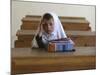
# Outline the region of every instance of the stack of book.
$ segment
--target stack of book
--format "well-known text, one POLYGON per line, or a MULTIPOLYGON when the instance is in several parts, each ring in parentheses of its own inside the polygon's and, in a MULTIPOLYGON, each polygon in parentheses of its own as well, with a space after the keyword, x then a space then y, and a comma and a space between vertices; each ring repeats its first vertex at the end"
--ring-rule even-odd
POLYGON ((70 41, 66 39, 61 39, 57 40, 53 40, 49 42, 48 47, 48 52, 64 52, 75 51, 74 46, 71 42, 70 44, 70 41))

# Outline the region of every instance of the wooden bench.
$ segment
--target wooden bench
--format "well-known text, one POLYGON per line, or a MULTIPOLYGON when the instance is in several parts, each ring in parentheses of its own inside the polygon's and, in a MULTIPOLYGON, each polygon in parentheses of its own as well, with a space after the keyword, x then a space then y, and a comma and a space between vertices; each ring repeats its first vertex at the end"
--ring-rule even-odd
MULTIPOLYGON (((70 16, 58 16, 60 20, 61 19, 83 19, 84 21, 85 17, 82 17, 70 16)), ((38 19, 42 17, 38 15, 27 15, 24 17, 31 18, 38 18, 38 19)))
MULTIPOLYGON (((62 23, 65 30, 83 30, 81 31, 85 30, 87 31, 90 30, 92 29, 89 27, 89 22, 83 17, 60 17, 60 19, 62 23)), ((26 15, 22 20, 22 22, 21 29, 24 30, 36 30, 38 25, 39 25, 41 17, 39 16, 31 16, 27 15, 29 16, 26 15)))
MULTIPOLYGON (((69 37, 75 42, 76 46, 95 46, 96 39, 95 32, 85 31, 66 31, 67 36, 69 37)), ((31 47, 31 43, 33 38, 36 31, 32 30, 18 30, 17 34, 16 35, 18 38, 19 39, 15 41, 15 47, 31 47)))
POLYGON ((96 67, 96 51, 95 47, 76 47, 75 49, 77 50, 74 52, 63 52, 53 53, 49 53, 45 50, 41 49, 33 49, 33 50, 30 48, 12 48, 11 53, 12 65, 11 63, 12 67, 12 73, 15 74, 20 74, 31 73, 46 72, 62 71, 69 71, 78 70, 82 70, 95 69, 96 67))

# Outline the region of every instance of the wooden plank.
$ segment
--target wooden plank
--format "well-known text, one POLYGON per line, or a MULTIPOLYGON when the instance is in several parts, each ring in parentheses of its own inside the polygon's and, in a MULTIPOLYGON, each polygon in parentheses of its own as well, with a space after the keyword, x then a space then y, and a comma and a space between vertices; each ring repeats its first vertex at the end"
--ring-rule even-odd
MULTIPOLYGON (((75 43, 75 46, 95 46, 96 44, 96 39, 95 32, 85 31, 66 31, 67 36, 71 38, 75 43)), ((18 36, 18 40, 15 41, 15 47, 18 47, 16 48, 21 47, 31 47, 31 45, 34 35, 35 31, 31 30, 19 30, 16 35, 18 36)))
MULTIPOLYGON (((61 19, 67 19, 65 18, 70 19, 85 19, 85 17, 81 17, 71 16, 57 16, 61 19)), ((24 16, 26 17, 29 18, 27 17, 32 18, 41 18, 41 16, 39 15, 28 15, 24 16)))
POLYGON ((12 61, 16 62, 11 65, 13 65, 12 67, 14 68, 13 73, 19 74, 24 73, 30 73, 45 72, 61 71, 81 70, 90 69, 95 69, 96 60, 95 56, 96 52, 95 47, 77 47, 75 52, 67 52, 61 53, 63 52, 57 53, 49 53, 46 51, 42 49, 36 49, 32 50, 29 48, 16 48, 12 49, 12 61))
MULTIPOLYGON (((28 60, 21 59, 21 61, 19 60, 14 60, 15 62, 14 66, 15 64, 15 68, 14 72, 13 70, 14 74, 18 74, 33 73, 48 72, 64 71, 69 71, 82 70, 95 69, 95 62, 96 64, 95 60, 95 56, 90 56, 92 57, 87 56, 85 57, 71 57, 64 59, 65 58, 54 59, 52 60, 51 58, 51 61, 56 60, 59 60, 63 62, 64 61, 64 63, 57 63, 59 64, 56 63, 52 65, 48 64, 49 65, 37 65, 33 64, 35 65, 30 64, 35 61, 37 60, 33 60, 32 62, 32 59, 28 60), (24 64, 26 61, 31 62, 31 63, 25 63, 28 65, 24 65, 24 64), (22 63, 23 63, 23 65, 19 64, 22 63), (64 60, 68 60, 67 62, 64 60), (69 64, 68 62, 69 61, 69 64)), ((42 61, 47 61, 50 62, 48 60, 44 60, 42 61)), ((41 62, 40 63, 42 62, 38 60, 37 62, 41 62)), ((55 61, 57 62, 59 61, 55 61)))
MULTIPOLYGON (((91 28, 88 24, 80 23, 63 23, 63 28, 66 30, 76 30, 87 31, 91 30, 91 28)), ((39 24, 40 23, 25 23, 21 25, 21 29, 24 30, 36 30, 39 24)))
MULTIPOLYGON (((70 37, 75 43, 76 48, 78 46, 83 47, 92 46, 96 46, 96 37, 86 36, 88 37, 78 36, 80 37, 77 37, 73 38, 75 37, 70 37)), ((33 41, 29 39, 31 38, 28 38, 23 37, 22 39, 24 38, 24 40, 17 40, 15 42, 15 48, 27 47, 31 47, 32 42, 33 41), (25 39, 26 39, 26 40, 25 41, 25 39)))
MULTIPOLYGON (((89 38, 95 37, 95 32, 85 31, 65 31, 68 37, 75 39, 75 38, 84 37, 91 37, 89 38)), ((32 40, 34 36, 34 35, 36 32, 37 31, 29 30, 18 30, 16 36, 18 36, 18 40, 32 40)))
MULTIPOLYGON (((89 23, 87 20, 83 19, 61 19, 62 24, 63 22, 66 23, 64 22, 69 23, 89 23)), ((27 19, 26 17, 22 19, 22 22, 32 22, 35 23, 33 22, 38 22, 42 19, 38 18, 32 18, 28 17, 27 19)))
POLYGON ((18 48, 23 48, 32 47, 32 41, 28 41, 26 40, 27 41, 23 40, 15 40, 15 46, 13 47, 18 48))
MULTIPOLYGON (((95 31, 91 32, 92 31, 66 31, 65 30, 66 34, 71 35, 75 35, 73 36, 80 35, 89 36, 93 36, 97 33, 95 31)), ((21 35, 34 35, 36 32, 36 30, 18 30, 16 35, 18 36, 21 35)))
POLYGON ((11 55, 12 53, 12 58, 20 58, 23 57, 21 58, 28 57, 40 57, 38 58, 45 57, 64 57, 68 56, 66 57, 71 56, 84 56, 93 55, 94 57, 96 50, 96 48, 94 47, 75 47, 76 51, 74 52, 58 52, 54 53, 48 52, 46 50, 38 48, 37 49, 25 48, 12 48, 12 52, 11 55))
MULTIPOLYGON (((63 26, 65 30, 89 30, 92 28, 89 27, 89 23, 85 18, 77 17, 63 17, 60 19, 63 26)), ((39 16, 33 16, 35 17, 29 16, 27 16, 23 18, 22 21, 21 29, 26 30, 36 30, 38 25, 39 25, 40 21, 40 20, 39 16)))

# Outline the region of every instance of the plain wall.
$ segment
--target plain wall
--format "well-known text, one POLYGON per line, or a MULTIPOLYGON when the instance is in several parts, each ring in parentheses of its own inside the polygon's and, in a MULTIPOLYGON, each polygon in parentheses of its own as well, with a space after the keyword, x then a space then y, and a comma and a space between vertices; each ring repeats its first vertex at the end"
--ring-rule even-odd
POLYGON ((22 25, 21 19, 26 15, 41 15, 45 13, 46 12, 54 12, 59 16, 72 16, 81 17, 85 17, 90 23, 90 25, 92 29, 92 31, 95 31, 95 6, 90 6, 78 5, 62 4, 47 3, 33 2, 17 1, 12 1, 11 14, 11 19, 12 17, 11 21, 12 19, 11 26, 11 37, 12 41, 11 44, 12 42, 11 46, 13 49, 14 45, 14 41, 17 39, 16 34, 17 30, 21 29, 20 28, 21 23, 22 25))

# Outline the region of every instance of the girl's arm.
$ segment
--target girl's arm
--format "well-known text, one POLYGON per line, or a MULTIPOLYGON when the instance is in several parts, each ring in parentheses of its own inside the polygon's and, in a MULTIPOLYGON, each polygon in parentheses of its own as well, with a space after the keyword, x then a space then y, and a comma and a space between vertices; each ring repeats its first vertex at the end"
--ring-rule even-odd
POLYGON ((38 43, 39 48, 45 48, 45 46, 42 40, 42 38, 43 37, 39 36, 39 33, 36 37, 37 45, 38 43))

